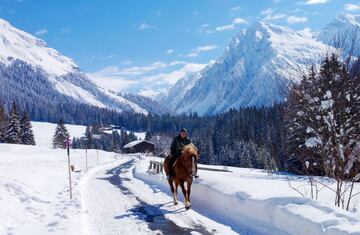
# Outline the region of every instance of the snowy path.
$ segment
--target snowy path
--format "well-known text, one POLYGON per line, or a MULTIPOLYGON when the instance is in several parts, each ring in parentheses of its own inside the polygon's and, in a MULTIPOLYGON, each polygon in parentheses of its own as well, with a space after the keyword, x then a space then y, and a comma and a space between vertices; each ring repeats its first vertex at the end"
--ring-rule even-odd
POLYGON ((177 206, 173 206, 171 197, 139 180, 134 178, 133 173, 134 164, 136 160, 132 158, 126 157, 122 160, 93 170, 82 183, 82 195, 85 233, 88 234, 237 234, 228 227, 218 223, 193 211, 185 211, 184 207, 181 203, 177 206))

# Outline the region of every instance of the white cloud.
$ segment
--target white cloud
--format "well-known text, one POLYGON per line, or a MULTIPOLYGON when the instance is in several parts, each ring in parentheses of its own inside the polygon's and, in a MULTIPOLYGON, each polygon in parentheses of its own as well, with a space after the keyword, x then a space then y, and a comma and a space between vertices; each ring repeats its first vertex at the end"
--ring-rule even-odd
POLYGON ((204 68, 207 64, 187 63, 184 66, 179 69, 177 69, 167 73, 162 73, 151 76, 145 77, 144 79, 149 82, 164 81, 171 85, 174 84, 180 79, 186 76, 187 74, 197 72, 204 68))
POLYGON ((247 24, 247 21, 245 19, 241 18, 237 17, 239 18, 235 18, 233 21, 233 24, 247 24))
POLYGON ((227 25, 219 26, 215 28, 215 30, 220 32, 225 31, 232 30, 236 27, 235 26, 234 24, 229 24, 227 25))
POLYGON ((268 8, 260 12, 261 15, 270 15, 274 13, 275 9, 271 8, 268 8))
POLYGON ((305 0, 304 4, 307 5, 323 4, 327 3, 328 2, 330 1, 328 0, 305 0))
POLYGON ((186 53, 185 57, 193 58, 198 56, 198 53, 194 52, 192 52, 187 54, 186 53))
POLYGON ((167 64, 163 62, 159 61, 143 66, 135 66, 123 68, 120 68, 116 66, 110 66, 103 69, 95 73, 100 74, 106 74, 108 78, 109 77, 132 76, 138 75, 142 75, 148 72, 149 72, 163 68, 167 67, 167 64))
POLYGON ((219 48, 216 45, 212 44, 211 45, 199 46, 196 48, 191 50, 191 52, 185 55, 185 57, 192 58, 197 57, 200 53, 209 51, 219 48))
POLYGON ((232 11, 239 11, 241 8, 241 6, 236 6, 230 9, 232 11))
POLYGON ((200 27, 199 32, 201 33, 205 32, 206 34, 207 30, 207 27, 208 29, 210 25, 206 23, 207 24, 202 24, 200 27))
POLYGON ((269 8, 262 10, 260 13, 260 15, 264 16, 263 20, 266 21, 270 21, 277 20, 281 19, 286 18, 287 15, 285 14, 280 13, 276 13, 276 9, 274 8, 269 8))
POLYGON ((168 49, 166 52, 166 54, 170 55, 171 54, 175 51, 172 49, 168 49))
POLYGON ((285 18, 287 16, 284 14, 274 14, 276 15, 269 14, 271 15, 267 15, 263 20, 268 21, 277 20, 285 18))
POLYGON ((234 6, 236 7, 232 7, 230 10, 230 12, 233 16, 234 15, 239 11, 241 10, 241 6, 234 6))
POLYGON ((94 82, 102 87, 118 92, 121 91, 125 91, 131 87, 136 85, 138 82, 135 80, 129 80, 122 76, 116 76, 110 75, 112 76, 107 75, 105 71, 109 68, 104 68, 104 69, 98 72, 94 73, 87 73, 86 75, 94 82))
POLYGON ((144 22, 142 22, 138 27, 139 30, 143 30, 151 28, 151 27, 148 23, 144 22))
POLYGON ((353 4, 349 3, 344 5, 344 9, 347 11, 359 11, 360 9, 360 2, 357 4, 353 4))
POLYGON ((92 55, 90 58, 90 59, 95 60, 110 60, 115 58, 118 56, 115 54, 110 54, 108 55, 92 55))
POLYGON ((236 28, 234 27, 238 24, 247 24, 247 21, 245 19, 241 18, 235 18, 231 24, 220 26, 216 27, 215 30, 216 31, 220 32, 225 31, 232 30, 236 28))
POLYGON ((170 66, 181 65, 183 65, 187 63, 186 61, 173 61, 169 63, 170 66))
POLYGON ((306 22, 307 20, 308 22, 308 18, 306 17, 290 16, 288 17, 286 18, 288 19, 286 19, 289 24, 302 23, 306 22))
POLYGON ((93 81, 101 86, 117 92, 130 92, 139 93, 144 95, 153 96, 167 89, 177 81, 190 73, 193 73, 199 71, 204 68, 207 64, 190 63, 185 61, 173 61, 169 63, 158 61, 142 66, 134 66, 126 67, 110 66, 93 73, 87 73, 86 75, 93 81))
POLYGON ((131 60, 126 60, 120 63, 123 65, 129 65, 133 63, 131 60))
POLYGON ((35 32, 36 35, 44 35, 48 33, 48 30, 45 28, 41 29, 40 29, 35 32))
POLYGON ((219 48, 215 45, 214 44, 210 45, 200 46, 193 50, 198 53, 199 53, 213 50, 219 48))

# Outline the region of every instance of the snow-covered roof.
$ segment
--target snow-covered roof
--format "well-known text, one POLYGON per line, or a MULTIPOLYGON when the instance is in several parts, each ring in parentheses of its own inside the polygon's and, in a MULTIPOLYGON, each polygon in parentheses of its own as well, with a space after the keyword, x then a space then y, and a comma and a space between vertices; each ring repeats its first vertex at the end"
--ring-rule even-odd
POLYGON ((144 140, 135 140, 137 141, 133 141, 129 143, 122 147, 125 148, 131 148, 143 142, 145 142, 149 143, 153 145, 155 145, 154 143, 144 140))

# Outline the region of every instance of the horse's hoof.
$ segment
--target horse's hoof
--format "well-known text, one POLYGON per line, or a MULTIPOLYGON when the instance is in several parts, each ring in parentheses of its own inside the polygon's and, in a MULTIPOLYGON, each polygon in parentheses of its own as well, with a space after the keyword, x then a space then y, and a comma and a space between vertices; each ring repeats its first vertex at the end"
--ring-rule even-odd
POLYGON ((178 202, 174 202, 174 205, 178 205, 178 202))
POLYGON ((187 210, 191 209, 191 206, 185 206, 186 211, 187 210))

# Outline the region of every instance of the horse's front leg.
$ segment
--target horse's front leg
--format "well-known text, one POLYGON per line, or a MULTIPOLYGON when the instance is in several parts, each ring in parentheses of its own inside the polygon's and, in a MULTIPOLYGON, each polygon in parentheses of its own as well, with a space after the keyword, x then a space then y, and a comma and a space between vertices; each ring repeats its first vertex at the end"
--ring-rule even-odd
POLYGON ((178 203, 178 185, 179 185, 177 181, 176 180, 172 181, 174 182, 174 186, 173 199, 174 205, 177 205, 178 203))
POLYGON ((175 205, 177 204, 176 195, 176 190, 174 184, 175 184, 173 179, 171 178, 169 178, 168 182, 170 186, 171 192, 173 196, 173 201, 175 205))
POLYGON ((191 208, 191 206, 188 195, 189 195, 187 190, 186 189, 184 183, 186 182, 180 182, 180 184, 184 197, 185 210, 186 208, 187 210, 191 208))
POLYGON ((192 183, 192 179, 191 179, 187 181, 187 185, 186 194, 189 210, 191 207, 190 196, 192 183))

